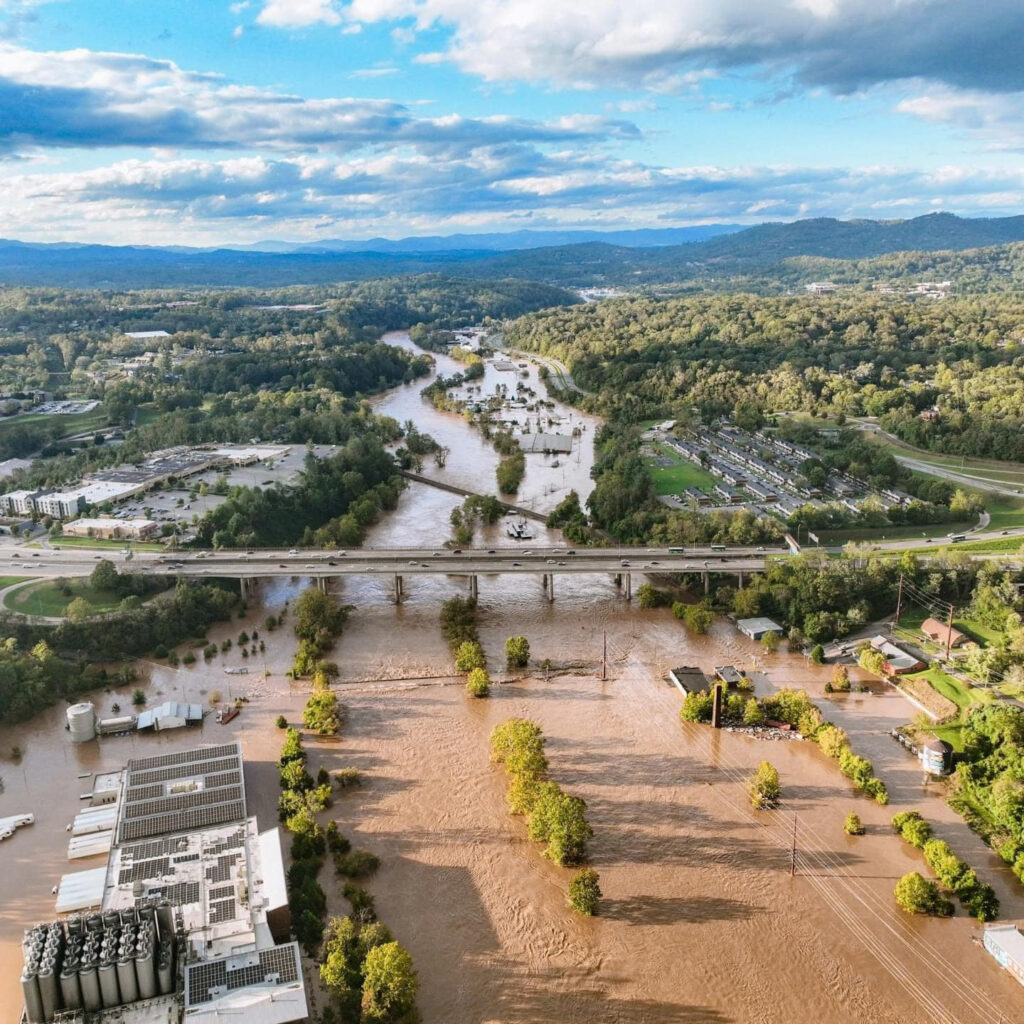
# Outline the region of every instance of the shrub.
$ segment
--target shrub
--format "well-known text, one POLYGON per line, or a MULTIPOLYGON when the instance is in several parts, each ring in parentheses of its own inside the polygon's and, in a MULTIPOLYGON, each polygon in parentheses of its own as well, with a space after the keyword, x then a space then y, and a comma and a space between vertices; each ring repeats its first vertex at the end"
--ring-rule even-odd
POLYGON ((602 895, 599 883, 599 875, 593 868, 585 868, 578 872, 571 882, 569 889, 569 902, 576 911, 586 916, 593 916, 597 913, 599 901, 602 895))
POLYGON ((132 697, 132 702, 135 707, 141 707, 145 705, 147 698, 144 690, 138 688, 134 690, 132 697))
POLYGON ((194 653, 190 649, 182 656, 182 660, 183 664, 187 665, 191 665, 195 663, 196 657, 194 653))
POLYGON ((466 686, 467 693, 472 697, 477 698, 484 698, 489 696, 491 680, 485 668, 475 668, 469 673, 466 686))
POLYGON ((153 654, 156 659, 165 659, 168 655, 168 651, 165 645, 159 643, 154 649, 153 654))
POLYGON ((529 664, 530 656, 530 647, 528 639, 524 636, 514 636, 508 638, 505 645, 505 650, 507 662, 510 667, 523 668, 529 664))
POLYGON ((745 702, 743 716, 743 723, 748 726, 762 726, 765 720, 765 715, 756 698, 752 697, 745 702))
POLYGON ((856 836, 865 834, 865 829, 858 815, 852 812, 847 815, 843 826, 846 834, 856 836))
POLYGON ((561 866, 577 863, 584 858, 586 841, 593 836, 593 831, 585 816, 585 802, 581 799, 564 793, 555 782, 540 783, 529 821, 529 835, 531 839, 549 843, 543 854, 561 866))
POLYGON ((459 646, 456 652, 455 659, 456 669, 461 672, 469 672, 475 669, 483 669, 486 665, 486 657, 480 644, 474 641, 464 641, 459 646))
POLYGON ((864 787, 865 792, 872 796, 879 805, 887 805, 889 801, 887 789, 883 781, 876 777, 871 777, 867 782, 864 787))
POLYGON ((812 662, 817 665, 820 665, 824 663, 824 649, 821 644, 817 644, 812 648, 810 657, 812 662))
POLYGON ((343 886, 342 894, 352 907, 352 918, 361 923, 370 923, 376 921, 375 904, 373 896, 366 890, 352 882, 348 882, 343 886))
POLYGON ((283 714, 279 714, 275 721, 276 726, 280 729, 286 729, 288 725, 286 718, 283 714))
POLYGON ((684 699, 680 714, 681 722, 710 722, 712 717, 713 701, 713 694, 709 691, 698 691, 688 693, 684 699))
POLYGON ((767 761, 762 761, 755 773, 749 777, 747 784, 753 806, 758 809, 772 807, 777 804, 781 796, 781 786, 777 769, 767 761))
POLYGON ((176 650, 170 649, 167 655, 168 664, 172 667, 177 667, 180 661, 179 656, 176 650))
POLYGON ((896 885, 894 893, 897 904, 908 913, 923 914, 946 917, 953 914, 953 904, 943 897, 938 887, 935 883, 924 878, 920 873, 913 871, 903 876, 896 885))
POLYGON ((932 835, 931 825, 915 810, 894 815, 892 822, 894 830, 898 832, 904 840, 913 846, 922 850, 932 835))
POLYGON ((373 853, 360 849, 355 849, 344 855, 335 858, 335 867, 338 874, 353 878, 365 878, 376 872, 380 864, 379 858, 373 853))
POLYGON ((848 738, 846 732, 841 728, 832 724, 826 724, 819 729, 816 739, 822 751, 826 756, 836 759, 840 758, 844 750, 848 748, 848 738))
POLYGON ((363 778, 360 772, 356 768, 349 767, 338 770, 335 774, 334 781, 338 788, 343 789, 351 788, 362 784, 363 778))

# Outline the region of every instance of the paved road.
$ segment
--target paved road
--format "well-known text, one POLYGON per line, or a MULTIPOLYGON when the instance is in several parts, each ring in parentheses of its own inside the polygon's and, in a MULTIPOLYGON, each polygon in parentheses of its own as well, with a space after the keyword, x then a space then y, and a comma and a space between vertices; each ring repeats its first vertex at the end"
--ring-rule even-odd
POLYGON ((465 549, 458 553, 442 549, 354 549, 346 552, 259 550, 246 554, 237 552, 137 553, 128 561, 122 552, 79 548, 31 552, 27 549, 0 549, 0 573, 48 577, 88 575, 100 558, 111 558, 121 571, 158 573, 173 575, 248 578, 272 576, 306 576, 325 577, 382 572, 401 575, 430 574, 472 575, 494 573, 612 573, 747 572, 763 571, 768 553, 749 548, 734 548, 725 553, 693 548, 687 553, 669 553, 667 549, 629 548, 580 549, 532 547, 528 548, 465 549))
POLYGON ((585 390, 576 384, 568 368, 561 362, 552 357, 506 347, 502 338, 500 342, 495 341, 495 348, 514 356, 531 360, 540 365, 546 367, 551 375, 555 378, 554 382, 562 391, 572 391, 583 396, 592 397, 593 393, 585 390))

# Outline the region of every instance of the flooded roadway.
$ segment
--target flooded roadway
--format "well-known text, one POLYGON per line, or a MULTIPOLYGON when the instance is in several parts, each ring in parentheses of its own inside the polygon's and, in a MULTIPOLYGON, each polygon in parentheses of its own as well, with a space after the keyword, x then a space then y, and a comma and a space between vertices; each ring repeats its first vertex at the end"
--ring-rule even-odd
MULTIPOLYGON (((409 579, 406 603, 396 608, 386 578, 340 580, 339 596, 357 607, 332 657, 340 664, 349 723, 340 739, 308 741, 311 769, 355 766, 367 774, 364 788, 337 800, 332 813, 353 843, 380 854, 383 868, 370 883, 380 916, 414 955, 421 982, 420 1004, 426 1024, 605 1021, 638 1024, 876 1022, 997 1022, 1024 1019, 1020 989, 974 942, 981 929, 961 913, 951 921, 912 920, 895 908, 891 888, 904 872, 922 868, 921 855, 894 836, 887 822, 894 811, 916 806, 999 893, 1006 917, 1024 916, 1020 888, 934 794, 923 792, 916 764, 885 732, 911 713, 899 696, 853 694, 831 699, 828 715, 850 731, 855 748, 873 758, 895 799, 881 808, 854 790, 814 746, 799 742, 769 742, 677 723, 680 695, 662 681, 671 665, 760 664, 774 685, 798 685, 820 694, 829 673, 783 653, 767 656, 720 620, 707 637, 690 636, 666 611, 643 612, 623 601, 611 578, 560 576, 554 604, 544 600, 539 579, 494 575, 480 577, 480 631, 493 671, 500 671, 505 637, 520 632, 530 639, 534 660, 579 666, 573 671, 496 686, 489 701, 468 701, 437 627, 440 600, 467 589, 463 577, 409 579), (595 836, 589 848, 604 891, 601 917, 581 920, 565 903, 570 873, 547 862, 525 837, 525 824, 505 813, 503 776, 488 764, 488 731, 511 714, 534 718, 546 732, 553 777, 587 801, 595 836), (775 815, 750 812, 741 777, 765 757, 782 775, 783 807, 775 815), (869 834, 853 840, 840 827, 850 809, 862 815, 869 834), (797 875, 789 876, 793 814, 797 816, 797 875), (605 635, 609 651, 608 680, 598 678, 605 635)), ((266 634, 262 620, 300 590, 304 580, 261 583, 248 617, 210 630, 215 641, 257 627, 268 644, 266 659, 250 659, 251 676, 226 677, 222 666, 242 663, 236 652, 190 668, 149 667, 148 700, 250 696, 243 714, 223 728, 208 718, 201 730, 116 738, 73 748, 63 729, 63 708, 55 708, 24 725, 0 730, 0 758, 18 744, 25 753, 21 764, 0 760, 0 815, 32 810, 38 821, 0 845, 0 1021, 17 1020, 20 934, 26 924, 53 914, 52 886, 62 873, 98 866, 101 860, 66 861, 67 824, 79 807, 80 773, 119 767, 130 756, 238 737, 243 742, 250 807, 267 827, 275 820, 278 713, 296 722, 308 688, 283 676, 295 647, 289 626, 266 634)), ((497 455, 460 417, 438 412, 418 398, 422 382, 380 398, 378 411, 415 422, 452 449, 444 478, 490 491, 497 455)), ((371 545, 444 542, 454 495, 414 485, 366 541, 371 545)), ((561 469, 531 455, 522 495, 545 509, 557 501, 561 469)), ((565 488, 588 489, 574 452, 566 467, 565 488)), ((328 868, 322 877, 334 913, 347 910, 328 868)), ((127 708, 130 694, 95 694, 104 714, 115 699, 127 708)), ((476 542, 512 544, 498 525, 476 542)))

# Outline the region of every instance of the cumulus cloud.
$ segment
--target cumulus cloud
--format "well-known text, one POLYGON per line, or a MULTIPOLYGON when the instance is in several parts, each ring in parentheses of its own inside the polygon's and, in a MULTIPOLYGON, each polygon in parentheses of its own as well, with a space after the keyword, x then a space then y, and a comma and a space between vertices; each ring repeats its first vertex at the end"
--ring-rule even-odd
POLYGON ((319 24, 336 25, 341 21, 341 17, 335 7, 333 0, 267 0, 256 20, 263 25, 281 28, 301 28, 319 24))
POLYGON ((265 237, 268 230, 290 237, 314 237, 319 230, 347 234, 499 228, 524 219, 553 224, 679 223, 722 219, 744 222, 810 216, 908 216, 936 209, 997 213, 1018 209, 1024 197, 1024 171, 985 172, 955 165, 926 173, 883 167, 857 169, 767 166, 714 167, 702 166, 654 167, 578 153, 549 154, 526 145, 513 145, 441 160, 422 154, 390 152, 340 159, 327 155, 272 158, 133 160, 84 171, 8 175, 0 189, 0 213, 8 231, 40 237, 42 224, 48 237, 60 237, 67 223, 75 223, 78 237, 124 241, 126 236, 171 242, 242 240, 265 237))
POLYGON ((1004 93, 989 93, 976 89, 959 89, 947 86, 921 84, 916 94, 901 101, 894 107, 897 111, 933 123, 953 126, 975 136, 990 149, 1013 150, 1024 149, 1024 91, 1004 93))
POLYGON ((406 146, 437 153, 522 142, 553 144, 594 143, 604 139, 636 137, 638 129, 628 121, 610 118, 579 118, 545 122, 506 117, 463 118, 456 115, 436 118, 416 117, 407 106, 391 100, 339 98, 314 99, 233 84, 216 75, 185 70, 170 61, 138 55, 77 50, 43 53, 0 43, 0 152, 15 152, 32 147, 88 147, 145 146, 175 148, 283 149, 324 148, 347 153, 367 147, 406 146))
POLYGON ((882 82, 923 77, 957 86, 999 91, 1024 88, 1024 63, 1019 58, 1018 40, 1024 35, 1024 8, 1018 0, 986 0, 981 5, 955 0, 717 0, 560 0, 555 5, 548 0, 351 0, 342 14, 361 23, 412 19, 419 30, 441 27, 451 32, 444 58, 488 81, 517 80, 579 86, 614 83, 665 90, 666 83, 684 85, 686 72, 754 68, 846 94, 882 82))

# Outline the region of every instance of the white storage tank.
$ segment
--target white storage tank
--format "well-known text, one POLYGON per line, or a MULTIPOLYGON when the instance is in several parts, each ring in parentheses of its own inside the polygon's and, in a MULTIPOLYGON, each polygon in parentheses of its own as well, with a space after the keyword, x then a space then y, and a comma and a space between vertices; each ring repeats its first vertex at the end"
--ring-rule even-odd
POLYGON ((96 718, 94 705, 90 702, 79 702, 67 708, 67 721, 73 742, 83 742, 95 739, 96 735, 96 718))

